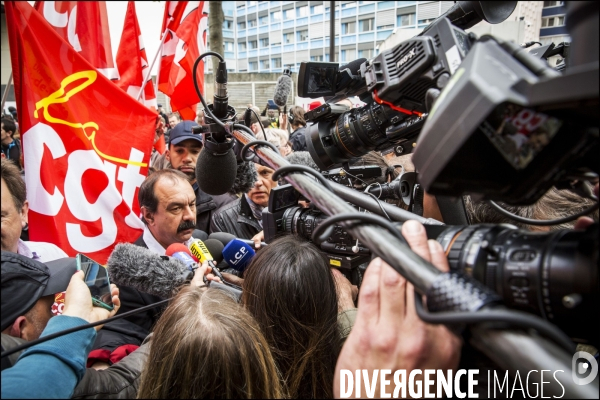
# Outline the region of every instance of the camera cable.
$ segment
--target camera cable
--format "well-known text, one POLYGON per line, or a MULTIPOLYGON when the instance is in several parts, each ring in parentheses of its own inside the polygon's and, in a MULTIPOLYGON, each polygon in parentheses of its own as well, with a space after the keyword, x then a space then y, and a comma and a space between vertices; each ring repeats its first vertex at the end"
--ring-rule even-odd
POLYGON ((551 220, 536 220, 523 217, 514 214, 510 212, 503 208, 492 200, 486 201, 498 212, 504 216, 519 222, 530 225, 537 226, 548 226, 557 225, 570 222, 575 220, 580 217, 584 216, 595 211, 599 209, 599 202, 586 209, 572 215, 563 218, 551 220))

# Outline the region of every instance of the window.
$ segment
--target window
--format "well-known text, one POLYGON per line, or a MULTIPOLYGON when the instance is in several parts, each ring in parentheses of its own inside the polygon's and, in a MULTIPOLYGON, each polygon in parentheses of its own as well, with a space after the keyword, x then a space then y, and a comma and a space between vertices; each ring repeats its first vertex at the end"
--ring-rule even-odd
POLYGON ((323 12, 323 5, 317 5, 315 6, 311 6, 311 15, 318 14, 322 14, 323 12))
POLYGON ((546 8, 560 6, 564 5, 564 1, 544 1, 543 4, 543 8, 546 8))
POLYGON ((394 28, 394 25, 392 24, 388 24, 390 25, 386 25, 378 26, 377 28, 378 30, 382 30, 394 28))
POLYGON ((263 17, 259 17, 259 25, 268 25, 268 16, 261 16, 263 17))
POLYGON ((308 6, 304 6, 296 8, 296 16, 299 17, 307 16, 308 14, 308 6))
POLYGON ((323 60, 323 55, 319 55, 315 56, 311 56, 310 59, 312 61, 318 61, 322 62, 323 60))
POLYGON ((246 51, 247 47, 246 42, 238 42, 238 50, 241 51, 246 51))
POLYGON ((233 21, 228 20, 224 20, 223 25, 223 29, 226 30, 232 30, 233 28, 233 21))
POLYGON ((251 41, 249 41, 248 44, 249 48, 252 49, 257 49, 258 45, 257 47, 257 41, 255 40, 251 41))
POLYGON ((256 61, 252 61, 248 63, 249 67, 249 71, 257 71, 258 69, 258 62, 256 61))
POLYGON ((404 14, 398 15, 397 20, 397 26, 401 27, 404 26, 411 26, 415 24, 415 16, 414 12, 409 14, 404 14))
POLYGON ((261 60, 260 63, 260 69, 262 70, 266 70, 270 69, 270 64, 269 60, 261 60))
POLYGON ((299 42, 307 41, 308 39, 308 30, 297 31, 297 37, 299 42))
POLYGON ((342 29, 342 34, 352 34, 356 33, 356 23, 354 22, 348 22, 346 23, 342 23, 341 27, 342 29))
POLYGON ((257 26, 257 22, 256 19, 252 19, 254 20, 248 20, 247 27, 248 25, 248 28, 256 27, 257 26))
POLYGON ((546 17, 542 18, 542 22, 541 26, 542 28, 551 27, 555 27, 564 26, 565 24, 565 17, 563 16, 554 16, 550 17, 546 17))
POLYGON ((277 22, 281 21, 281 15, 282 17, 281 11, 271 12, 271 22, 277 22))
POLYGON ((233 42, 225 41, 224 44, 224 50, 227 51, 234 51, 234 44, 233 42))
POLYGON ((283 19, 286 20, 291 20, 295 18, 294 11, 293 9, 283 10, 283 19))
POLYGON ((245 3, 241 3, 243 4, 238 4, 237 7, 238 9, 245 8, 245 3))
POLYGON ((242 30, 246 29, 246 22, 244 21, 240 22, 239 21, 237 25, 238 29, 238 30, 242 30))
POLYGON ((290 44, 294 43, 294 34, 292 33, 287 33, 283 34, 283 43, 286 44, 290 44))
POLYGON ((271 68, 281 68, 282 66, 281 58, 273 58, 271 61, 271 68))
POLYGON ((263 38, 259 40, 260 44, 259 42, 261 48, 268 47, 269 45, 269 38, 263 38))
POLYGON ((257 1, 248 1, 246 2, 248 7, 257 5, 257 1))
POLYGON ((348 3, 342 4, 341 7, 343 8, 354 7, 356 6, 356 2, 350 2, 348 3))
POLYGON ((374 18, 368 18, 370 19, 359 20, 359 32, 365 32, 372 31, 374 28, 374 18))
POLYGON ((373 50, 371 49, 367 49, 369 50, 359 50, 358 53, 358 57, 360 58, 364 58, 369 59, 373 57, 373 50))

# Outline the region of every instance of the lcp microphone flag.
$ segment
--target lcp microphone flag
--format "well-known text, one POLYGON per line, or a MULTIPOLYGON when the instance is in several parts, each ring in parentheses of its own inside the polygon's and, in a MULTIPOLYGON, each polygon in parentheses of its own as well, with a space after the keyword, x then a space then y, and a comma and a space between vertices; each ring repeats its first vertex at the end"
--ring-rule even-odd
POLYGON ((55 243, 71 256, 81 252, 101 263, 105 262, 116 243, 133 241, 142 234, 143 225, 138 216, 137 192, 146 175, 154 136, 156 114, 123 91, 98 71, 53 30, 46 20, 26 2, 5 2, 13 75, 23 143, 25 179, 29 204, 29 230, 31 240, 55 243))

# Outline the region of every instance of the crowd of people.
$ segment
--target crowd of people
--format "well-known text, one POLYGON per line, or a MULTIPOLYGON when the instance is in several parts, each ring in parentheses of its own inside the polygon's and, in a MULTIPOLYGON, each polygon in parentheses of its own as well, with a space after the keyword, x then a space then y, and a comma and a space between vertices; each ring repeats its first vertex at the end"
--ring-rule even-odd
MULTIPOLYGON (((173 243, 188 245, 195 239, 205 240, 210 233, 223 232, 254 241, 257 253, 243 274, 222 273, 222 278, 243 287, 243 294, 239 302, 227 292, 207 286, 206 281, 220 281, 206 262, 196 270, 190 283, 180 288, 168 304, 41 343, 2 359, 2 398, 23 397, 83 398, 202 398, 206 397, 319 398, 340 397, 340 370, 423 369, 452 370, 459 365, 462 339, 442 325, 428 325, 416 315, 413 286, 382 259, 373 258, 366 269, 360 290, 330 264, 317 246, 293 235, 283 235, 265 246, 262 217, 272 190, 281 183, 272 179, 274 170, 260 163, 246 162, 239 163, 235 184, 228 193, 216 196, 203 192, 196 181, 196 162, 203 149, 202 136, 191 133, 194 126, 204 123, 204 113, 200 110, 195 121, 182 120, 177 113, 166 114, 159 104, 159 122, 156 128, 155 143, 163 136, 167 145, 164 155, 154 150, 151 156, 149 172, 137 193, 144 230, 134 244, 162 257, 173 243)), ((2 236, 2 351, 65 329, 101 320, 165 300, 129 286, 112 287, 113 311, 94 306, 81 272, 76 273, 74 260, 54 244, 27 240, 28 191, 22 178, 22 158, 16 117, 2 117, 2 236), (60 295, 65 301, 58 311, 60 295)), ((268 104, 264 111, 252 105, 250 128, 258 139, 270 141, 290 163, 301 163, 318 170, 307 151, 304 133, 307 128, 304 107, 294 106, 279 115, 268 104)), ((423 225, 410 220, 402 225, 402 233, 412 250, 444 272, 450 268, 439 242, 427 239, 423 225)), ((409 156, 397 157, 372 152, 352 162, 353 165, 379 165, 382 177, 367 182, 389 183, 402 172, 414 170, 409 156)), ((542 200, 544 204, 522 214, 541 219, 563 212, 555 206, 581 205, 581 199, 555 189, 542 200)), ((470 217, 474 222, 502 222, 496 214, 471 199, 465 199, 470 217)), ((435 198, 426 194, 423 204, 423 217, 442 219, 435 198)), ((393 200, 394 206, 407 207, 401 201, 393 200)), ((375 397, 382 395, 376 384, 375 397)), ((590 221, 580 220, 579 228, 590 221)))

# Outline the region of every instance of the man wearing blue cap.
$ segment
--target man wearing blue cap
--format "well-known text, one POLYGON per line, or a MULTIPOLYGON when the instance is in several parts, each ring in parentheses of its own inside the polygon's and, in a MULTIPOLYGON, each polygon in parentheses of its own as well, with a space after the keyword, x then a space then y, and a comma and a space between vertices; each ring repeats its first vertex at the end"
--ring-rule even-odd
POLYGON ((198 156, 203 146, 202 135, 192 133, 192 128, 198 125, 192 121, 182 121, 172 129, 168 148, 166 151, 166 159, 170 162, 171 168, 176 169, 187 175, 190 183, 195 191, 196 199, 196 228, 205 232, 209 232, 211 218, 213 211, 225 204, 231 200, 230 196, 211 196, 201 190, 196 181, 196 164, 198 156))

